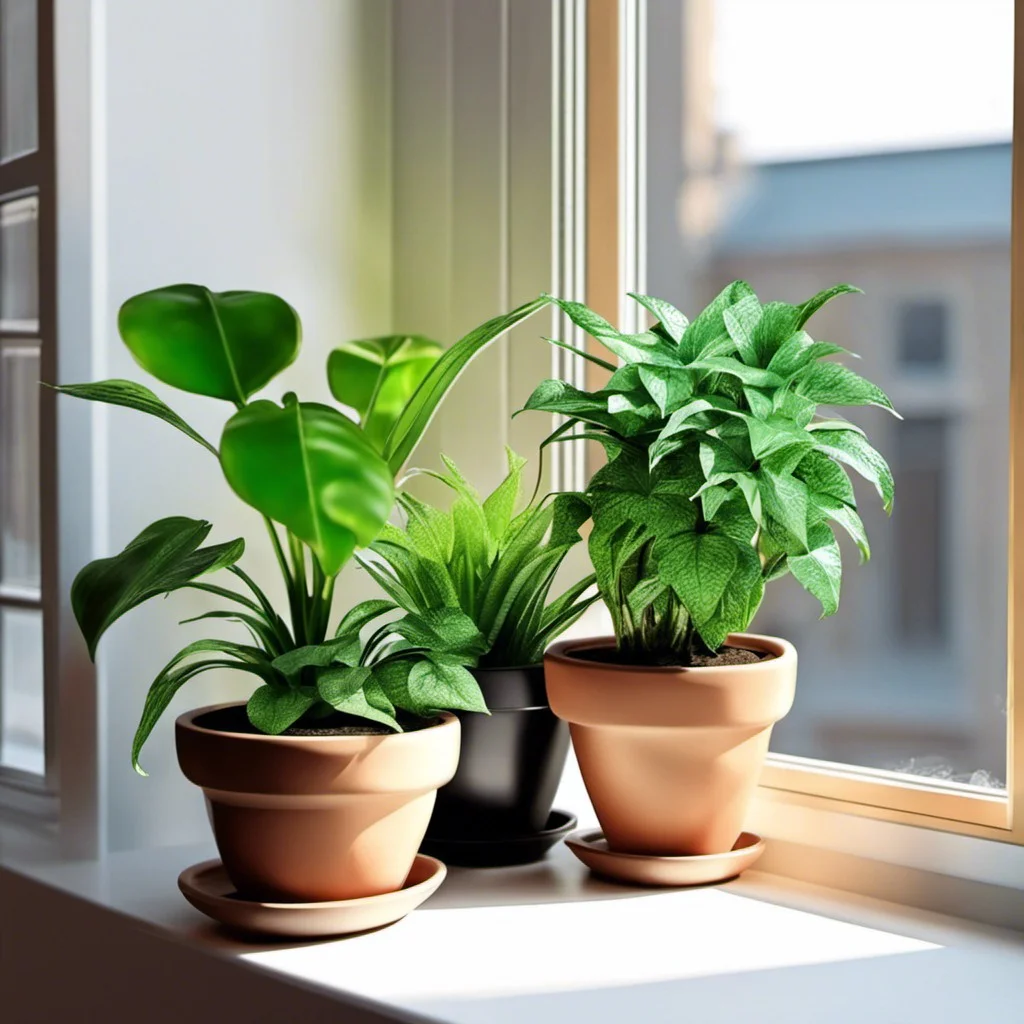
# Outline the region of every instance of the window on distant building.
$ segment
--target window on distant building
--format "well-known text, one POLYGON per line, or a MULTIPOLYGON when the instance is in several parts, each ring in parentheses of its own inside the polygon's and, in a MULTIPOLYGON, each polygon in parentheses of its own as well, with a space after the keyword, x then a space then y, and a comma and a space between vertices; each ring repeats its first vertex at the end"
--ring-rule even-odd
POLYGON ((895 625, 899 639, 916 643, 933 643, 941 637, 946 627, 947 584, 947 563, 943 556, 948 547, 944 542, 948 496, 946 484, 950 462, 948 419, 936 416, 907 419, 891 433, 893 470, 900 496, 900 511, 890 524, 896 535, 891 563, 896 593, 895 625))
POLYGON ((949 323, 948 306, 942 300, 916 300, 902 303, 898 308, 897 337, 897 357, 900 366, 909 369, 935 370, 945 368, 949 358, 949 323))

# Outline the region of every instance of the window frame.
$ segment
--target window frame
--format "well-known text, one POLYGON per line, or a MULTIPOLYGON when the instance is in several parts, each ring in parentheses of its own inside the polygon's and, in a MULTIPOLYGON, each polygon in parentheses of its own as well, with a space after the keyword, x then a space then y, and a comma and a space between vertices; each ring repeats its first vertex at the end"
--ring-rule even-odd
MULTIPOLYGON (((1017 597, 1024 609, 1024 149, 1017 144, 1024 133, 1024 0, 1015 0, 1014 57, 1014 102, 1011 235, 1011 327, 1009 530, 1007 625, 1008 659, 1007 698, 1007 791, 997 791, 867 768, 771 753, 763 771, 758 794, 759 800, 846 814, 1024 846, 1024 742, 1014 743, 1015 736, 1024 736, 1024 628, 1015 628, 1017 597)), ((587 0, 587 22, 587 173, 586 291, 588 304, 607 318, 629 327, 630 306, 624 302, 627 291, 644 291, 644 110, 647 0, 587 0)), ((602 371, 588 363, 587 384, 591 389, 602 385, 602 371)), ((956 353, 951 353, 950 366, 956 366, 956 353)))
MULTIPOLYGON (((59 765, 57 739, 58 582, 58 564, 56 394, 48 388, 39 389, 39 467, 41 569, 39 598, 20 596, 13 591, 0 595, 0 606, 39 609, 43 619, 44 767, 42 776, 0 764, 0 807, 47 821, 56 821, 59 765)), ((57 381, 57 213, 55 111, 54 23, 53 0, 36 0, 38 137, 36 149, 0 164, 0 199, 32 195, 39 197, 38 235, 39 313, 37 330, 27 333, 19 324, 0 331, 0 341, 13 342, 30 338, 39 345, 41 379, 57 381)))

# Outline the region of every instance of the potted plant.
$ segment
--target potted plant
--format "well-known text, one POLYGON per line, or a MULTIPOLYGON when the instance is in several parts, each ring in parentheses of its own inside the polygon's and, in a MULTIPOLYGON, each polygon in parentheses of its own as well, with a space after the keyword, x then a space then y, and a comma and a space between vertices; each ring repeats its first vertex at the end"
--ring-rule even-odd
MULTIPOLYGON (((542 659, 545 649, 598 598, 585 595, 595 582, 592 574, 551 599, 550 592, 567 552, 581 539, 578 528, 588 515, 588 507, 574 495, 547 495, 516 514, 526 461, 507 449, 508 473, 484 501, 451 461, 442 455, 445 472, 417 471, 438 480, 454 494, 447 513, 403 492, 397 499, 406 519, 403 529, 388 524, 360 562, 405 614, 390 626, 393 636, 422 647, 424 621, 442 621, 450 643, 457 639, 467 645, 462 653, 434 645, 428 656, 443 665, 468 654, 459 670, 473 675, 491 715, 462 714, 462 753, 454 778, 439 791, 423 848, 453 863, 491 866, 536 860, 574 824, 572 817, 551 810, 568 749, 568 731, 547 706, 542 659)), ((414 662, 405 661, 403 671, 413 671, 414 662)))
POLYGON ((835 525, 848 532, 866 560, 870 552, 846 467, 872 482, 888 512, 894 499, 892 473, 857 426, 820 411, 820 406, 893 405, 880 389, 830 357, 844 353, 840 346, 812 340, 805 328, 810 316, 833 297, 859 289, 839 284, 798 305, 759 302, 749 285, 737 280, 691 322, 665 300, 633 295, 658 321, 640 335, 622 334, 582 304, 558 302, 571 320, 622 360, 620 367, 588 355, 612 374, 599 392, 581 392, 560 379, 538 386, 525 407, 568 417, 546 444, 583 436, 602 442, 608 458, 580 496, 591 512, 589 551, 599 589, 613 620, 615 638, 557 643, 544 658, 549 699, 555 713, 570 723, 573 743, 609 849, 628 855, 683 856, 723 854, 737 841, 774 725, 793 701, 798 656, 786 640, 745 633, 770 581, 790 572, 830 616, 838 608, 841 568, 835 525))
POLYGON ((367 649, 360 636, 381 605, 352 609, 331 634, 332 603, 337 576, 356 550, 374 541, 393 510, 395 478, 454 380, 476 352, 544 304, 537 300, 481 326, 446 351, 421 339, 375 339, 332 354, 329 372, 334 391, 362 416, 359 425, 335 408, 285 395, 282 403, 251 399, 298 356, 301 332, 298 314, 278 296, 256 292, 214 293, 199 285, 176 285, 136 295, 122 306, 119 333, 138 364, 164 384, 231 403, 235 408, 216 447, 194 430, 147 387, 123 379, 58 387, 59 392, 126 407, 158 417, 189 436, 217 459, 234 493, 262 514, 285 586, 288 608, 280 611, 242 567, 243 539, 206 545, 212 524, 177 515, 148 526, 117 555, 87 564, 73 581, 72 605, 92 657, 103 633, 127 611, 155 595, 193 587, 226 603, 196 619, 232 622, 248 631, 248 640, 202 639, 186 645, 161 669, 149 690, 132 748, 133 765, 156 722, 183 683, 211 669, 229 669, 253 675, 256 688, 247 703, 199 709, 181 716, 175 725, 179 761, 185 776, 204 789, 225 871, 243 898, 334 902, 400 890, 410 870, 433 806, 435 790, 452 776, 458 759, 459 722, 449 709, 482 708, 479 694, 426 667, 400 687, 386 668, 412 655, 401 649, 367 649), (215 571, 231 578, 209 583, 215 571))

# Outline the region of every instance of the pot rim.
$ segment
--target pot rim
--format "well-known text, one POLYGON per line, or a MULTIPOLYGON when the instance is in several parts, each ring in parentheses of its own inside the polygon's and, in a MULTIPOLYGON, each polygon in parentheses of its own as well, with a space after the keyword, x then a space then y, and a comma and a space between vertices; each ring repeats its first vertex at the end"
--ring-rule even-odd
POLYGON ((507 672, 524 671, 543 670, 544 665, 543 658, 540 661, 528 664, 501 666, 468 666, 468 671, 474 673, 507 672))
POLYGON ((795 659, 797 655, 796 648, 787 640, 774 636, 750 633, 732 633, 727 637, 726 644, 769 653, 775 656, 752 663, 722 666, 686 666, 678 665, 658 666, 594 661, 575 657, 574 653, 580 650, 606 649, 616 646, 616 637, 607 635, 558 641, 548 648, 544 658, 572 667, 586 666, 590 670, 649 674, 657 676, 661 675, 696 674, 709 680, 722 676, 734 676, 736 672, 751 673, 769 671, 780 661, 795 659))
POLYGON ((330 742, 336 745, 345 743, 360 744, 369 739, 400 741, 439 728, 459 727, 459 721, 456 715, 448 710, 437 713, 440 721, 411 732, 392 732, 385 734, 370 734, 299 736, 241 733, 209 728, 196 724, 195 719, 202 715, 230 707, 245 707, 246 701, 230 701, 193 709, 178 716, 175 721, 176 728, 202 735, 229 737, 233 740, 276 744, 286 740, 290 746, 299 743, 316 743, 330 742))

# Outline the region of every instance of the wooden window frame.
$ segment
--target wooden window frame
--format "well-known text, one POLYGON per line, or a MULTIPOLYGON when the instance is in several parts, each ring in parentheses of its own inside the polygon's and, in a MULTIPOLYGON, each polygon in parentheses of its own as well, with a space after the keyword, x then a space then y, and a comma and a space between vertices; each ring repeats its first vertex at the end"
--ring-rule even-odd
MULTIPOLYGON (((1024 845, 1024 740, 1016 744, 1015 737, 1024 737, 1024 626, 1017 628, 1015 606, 1024 607, 1024 148, 1016 144, 1024 129, 1024 0, 1015 0, 1013 161, 1012 165, 1011 268, 1010 494, 1008 590, 1007 791, 996 791, 909 775, 771 753, 761 778, 759 798, 768 802, 784 803, 1024 845)), ((611 321, 628 327, 632 304, 625 303, 626 291, 644 290, 644 104, 646 0, 586 0, 586 158, 586 292, 588 304, 611 321)), ((594 389, 604 383, 601 369, 587 363, 587 386, 594 389)))
MULTIPOLYGON (((45 766, 43 776, 0 764, 0 807, 55 821, 58 768, 56 726, 57 713, 56 674, 58 635, 58 528, 56 510, 57 472, 56 427, 56 393, 41 387, 39 399, 39 456, 41 583, 39 597, 0 592, 0 606, 29 608, 43 612, 43 675, 45 766)), ((38 137, 36 150, 0 163, 0 201, 32 195, 39 197, 38 234, 39 314, 37 331, 0 329, 0 339, 38 341, 41 380, 57 381, 57 215, 55 114, 54 21, 53 0, 36 0, 38 137)))

